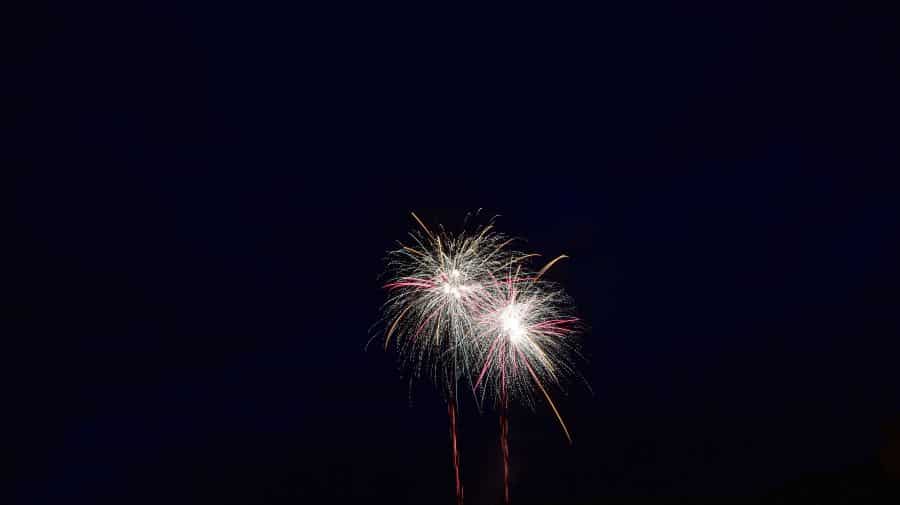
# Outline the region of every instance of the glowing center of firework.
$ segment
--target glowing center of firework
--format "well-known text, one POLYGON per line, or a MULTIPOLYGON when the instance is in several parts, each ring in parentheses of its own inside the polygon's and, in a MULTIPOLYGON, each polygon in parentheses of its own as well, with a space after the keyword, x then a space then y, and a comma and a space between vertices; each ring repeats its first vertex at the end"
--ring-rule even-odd
POLYGON ((457 269, 452 269, 447 276, 447 280, 442 284, 441 289, 444 293, 455 297, 456 298, 461 298, 466 293, 472 289, 471 287, 463 284, 462 283, 463 274, 457 269))
POLYGON ((461 291, 462 287, 453 286, 449 283, 445 283, 442 288, 442 291, 446 294, 451 295, 459 299, 462 295, 461 291))
POLYGON ((499 314, 499 318, 502 329, 512 343, 517 343, 525 336, 526 332, 525 326, 523 320, 523 313, 525 308, 520 304, 514 303, 506 306, 499 314))

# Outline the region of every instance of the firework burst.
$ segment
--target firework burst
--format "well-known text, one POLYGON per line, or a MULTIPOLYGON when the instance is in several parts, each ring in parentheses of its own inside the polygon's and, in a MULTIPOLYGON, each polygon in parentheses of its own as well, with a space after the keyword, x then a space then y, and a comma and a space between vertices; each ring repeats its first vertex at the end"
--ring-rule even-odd
POLYGON ((389 253, 388 272, 393 278, 383 286, 392 294, 384 307, 386 328, 384 345, 387 350, 393 335, 403 361, 411 371, 412 377, 428 376, 447 398, 457 502, 462 505, 463 497, 457 436, 457 384, 462 377, 471 380, 471 368, 475 361, 477 315, 483 312, 491 298, 497 275, 530 256, 506 250, 512 240, 494 231, 492 224, 454 235, 442 229, 432 231, 413 213, 420 229, 410 233, 410 242, 389 253))
POLYGON ((421 228, 410 233, 410 242, 389 253, 388 266, 392 278, 384 287, 392 294, 384 307, 387 326, 384 346, 389 347, 393 337, 403 361, 415 377, 428 377, 445 393, 451 393, 459 379, 472 376, 468 372, 476 358, 472 336, 476 334, 477 317, 490 302, 498 275, 530 256, 505 249, 513 240, 494 231, 491 224, 458 234, 449 234, 441 228, 432 232, 417 216, 412 214, 421 228))
POLYGON ((477 318, 475 339, 476 361, 480 367, 473 385, 482 402, 488 398, 504 411, 512 399, 534 408, 536 391, 540 391, 554 412, 567 438, 572 442, 568 430, 546 389, 546 384, 561 388, 565 379, 576 374, 574 362, 580 355, 576 339, 580 321, 571 314, 570 299, 557 285, 540 279, 547 268, 565 256, 561 256, 537 273, 522 274, 520 267, 511 273, 491 293, 486 308, 477 318))
POLYGON ((571 315, 570 300, 558 286, 543 279, 544 273, 566 255, 561 255, 536 272, 528 269, 526 262, 536 256, 507 249, 513 240, 494 231, 492 223, 456 234, 449 234, 442 228, 431 230, 413 213, 419 228, 410 233, 410 241, 388 254, 388 280, 384 286, 391 294, 384 306, 385 350, 393 341, 412 378, 430 378, 447 398, 458 505, 463 499, 457 439, 457 388, 461 379, 467 382, 482 406, 488 397, 499 407, 504 468, 504 500, 509 503, 508 409, 510 398, 534 408, 536 391, 540 391, 553 411, 570 443, 572 437, 544 384, 561 388, 564 378, 575 375, 574 358, 580 356, 575 339, 579 328, 577 318, 571 315))
POLYGON ((572 438, 563 419, 546 388, 545 383, 561 387, 563 378, 577 373, 572 365, 574 356, 580 356, 575 340, 578 328, 578 319, 570 315, 569 300, 562 290, 553 284, 542 280, 543 274, 554 264, 567 256, 561 255, 550 262, 538 272, 522 274, 521 265, 510 271, 502 282, 495 282, 476 319, 474 342, 476 360, 480 367, 473 389, 483 403, 486 396, 494 400, 500 412, 500 443, 503 466, 504 503, 510 503, 509 403, 511 398, 534 408, 534 390, 539 390, 553 411, 568 441, 572 444, 572 438))

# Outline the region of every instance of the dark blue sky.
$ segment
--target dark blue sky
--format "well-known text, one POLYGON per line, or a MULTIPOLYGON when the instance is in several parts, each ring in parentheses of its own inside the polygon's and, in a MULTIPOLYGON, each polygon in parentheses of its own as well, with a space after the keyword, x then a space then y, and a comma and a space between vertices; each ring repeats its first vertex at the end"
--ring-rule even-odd
MULTIPOLYGON (((499 215, 497 226, 541 254, 572 256, 552 274, 567 286, 590 329, 584 339, 591 392, 575 383, 559 402, 576 440, 569 448, 546 407, 511 415, 514 503, 755 503, 806 502, 890 503, 898 491, 888 463, 900 422, 898 373, 898 191, 891 174, 898 165, 898 51, 888 37, 895 26, 881 13, 836 4, 795 11, 758 5, 705 7, 650 5, 581 12, 436 13, 347 8, 333 12, 151 3, 121 6, 50 5, 33 17, 25 70, 14 79, 14 131, 9 281, 14 328, 8 334, 13 503, 451 503, 453 499, 445 407, 426 385, 410 390, 392 354, 363 349, 384 297, 378 279, 384 254, 413 224, 408 211, 454 228, 471 209, 499 215)), ((461 428, 466 503, 496 503, 501 489, 496 417, 463 402, 461 428)))

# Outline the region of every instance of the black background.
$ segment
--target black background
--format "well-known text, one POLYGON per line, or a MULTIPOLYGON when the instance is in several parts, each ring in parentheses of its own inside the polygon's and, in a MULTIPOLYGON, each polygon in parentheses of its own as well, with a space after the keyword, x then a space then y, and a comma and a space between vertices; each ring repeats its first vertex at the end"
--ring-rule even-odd
MULTIPOLYGON (((584 337, 590 391, 575 383, 558 402, 575 436, 570 448, 546 406, 512 411, 512 500, 521 503, 898 503, 900 384, 898 369, 898 191, 891 174, 899 165, 897 20, 866 7, 817 3, 812 9, 722 1, 719 5, 645 4, 563 12, 512 6, 497 11, 343 6, 330 11, 248 4, 137 2, 99 6, 70 2, 47 5, 23 18, 14 60, 25 67, 11 74, 12 162, 5 284, 13 326, 4 334, 5 451, 14 463, 7 492, 11 503, 453 503, 446 408, 427 384, 410 388, 393 355, 366 345, 384 297, 378 278, 384 253, 414 225, 408 211, 453 230, 472 209, 500 215, 497 225, 543 255, 570 254, 551 274, 566 285, 590 329, 584 337)), ((466 503, 498 503, 501 491, 496 414, 480 413, 468 399, 460 408, 466 503)))

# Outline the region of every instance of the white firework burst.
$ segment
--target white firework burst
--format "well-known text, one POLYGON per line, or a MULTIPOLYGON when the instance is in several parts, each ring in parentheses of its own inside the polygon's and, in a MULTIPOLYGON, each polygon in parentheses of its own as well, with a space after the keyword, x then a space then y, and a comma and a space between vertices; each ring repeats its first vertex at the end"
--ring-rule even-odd
POLYGON ((482 401, 489 397, 502 409, 507 409, 510 398, 533 407, 536 390, 541 391, 556 415, 567 437, 569 432, 544 386, 551 385, 561 389, 565 378, 576 375, 574 360, 580 356, 577 337, 580 326, 579 320, 571 314, 570 298, 555 284, 541 280, 543 273, 562 255, 537 273, 524 273, 518 268, 491 290, 476 321, 475 346, 475 361, 479 367, 474 385, 482 401))
POLYGON ((526 254, 507 248, 513 240, 495 231, 492 223, 456 234, 447 233, 442 227, 432 231, 413 213, 420 228, 410 233, 411 241, 388 254, 387 274, 391 277, 384 286, 391 294, 384 306, 385 350, 394 341, 403 363, 415 378, 429 377, 455 405, 456 387, 461 379, 468 382, 482 406, 487 398, 506 413, 511 399, 533 407, 539 390, 555 414, 567 438, 571 441, 569 432, 547 389, 548 385, 561 389, 566 379, 577 374, 574 363, 581 356, 578 345, 579 321, 572 313, 571 301, 560 287, 543 279, 545 272, 566 255, 560 255, 537 271, 529 270, 526 262, 538 254, 526 254))
POLYGON ((496 280, 501 273, 530 256, 506 249, 513 240, 493 231, 493 223, 452 235, 442 229, 431 231, 416 215, 412 214, 422 229, 410 233, 411 242, 389 253, 387 268, 391 279, 383 286, 392 293, 385 306, 385 349, 394 337, 403 361, 415 377, 429 376, 445 393, 450 391, 461 377, 471 378, 471 368, 475 363, 476 317, 484 311, 496 288, 496 280))

